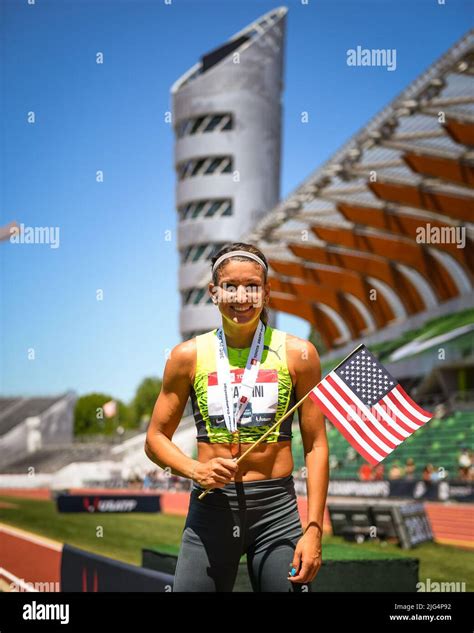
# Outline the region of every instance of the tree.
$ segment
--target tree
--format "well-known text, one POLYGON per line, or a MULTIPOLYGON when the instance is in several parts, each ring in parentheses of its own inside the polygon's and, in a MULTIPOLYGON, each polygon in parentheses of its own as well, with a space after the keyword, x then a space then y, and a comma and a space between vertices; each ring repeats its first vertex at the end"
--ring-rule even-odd
POLYGON ((148 377, 143 380, 138 387, 132 404, 135 424, 137 426, 150 420, 156 400, 161 390, 162 384, 162 379, 155 377, 148 377))
POLYGON ((124 403, 108 394, 98 393, 91 393, 80 397, 76 402, 74 414, 74 431, 75 435, 93 434, 113 434, 119 424, 127 429, 133 426, 133 417, 129 407, 124 403), (103 405, 110 400, 115 400, 117 403, 118 414, 109 418, 106 417, 103 410, 103 405))

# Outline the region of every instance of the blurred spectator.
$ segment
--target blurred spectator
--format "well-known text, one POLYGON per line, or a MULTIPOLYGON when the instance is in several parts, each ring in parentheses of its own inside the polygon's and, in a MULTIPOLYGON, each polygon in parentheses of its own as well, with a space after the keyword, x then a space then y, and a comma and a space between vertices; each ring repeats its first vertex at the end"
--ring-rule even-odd
POLYGON ((432 464, 426 464, 424 468, 422 473, 422 477, 423 481, 427 482, 431 482, 432 480, 432 475, 434 468, 432 464))
POLYGON ((146 473, 144 478, 143 481, 143 488, 146 489, 151 487, 152 485, 152 471, 150 471, 146 473))
POLYGON ((128 483, 128 487, 134 489, 140 489, 142 486, 142 481, 139 475, 138 474, 134 474, 133 476, 129 478, 128 483))
POLYGON ((384 478, 384 472, 385 468, 383 463, 379 463, 378 465, 374 467, 373 472, 372 478, 377 481, 383 480, 384 478))
POLYGON ((402 478, 404 473, 399 461, 397 459, 396 462, 395 460, 390 468, 388 477, 392 480, 400 479, 402 478))
POLYGON ((465 480, 470 480, 470 473, 472 465, 472 457, 469 453, 468 449, 466 447, 462 447, 460 453, 458 457, 458 465, 459 469, 458 473, 460 479, 465 480))
POLYGON ((158 470, 154 469, 156 470, 151 471, 150 477, 151 481, 151 486, 155 488, 159 486, 159 474, 158 470))
POLYGON ((405 469, 405 479, 410 480, 416 479, 415 478, 415 476, 416 466, 414 461, 413 458, 409 458, 406 460, 405 469))
POLYGON ((433 469, 430 476, 430 480, 433 482, 436 482, 442 479, 443 479, 442 473, 442 469, 433 467, 433 469))
POLYGON ((372 480, 372 470, 371 466, 367 463, 365 463, 360 466, 358 473, 359 480, 364 481, 372 480))

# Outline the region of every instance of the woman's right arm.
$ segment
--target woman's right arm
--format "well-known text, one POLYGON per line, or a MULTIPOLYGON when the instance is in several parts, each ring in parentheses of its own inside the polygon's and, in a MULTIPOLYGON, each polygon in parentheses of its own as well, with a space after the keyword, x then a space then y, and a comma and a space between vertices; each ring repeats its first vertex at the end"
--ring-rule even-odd
POLYGON ((173 348, 165 366, 161 390, 154 407, 151 420, 147 432, 144 450, 149 459, 164 469, 169 468, 173 474, 192 479, 207 487, 221 487, 229 482, 238 467, 233 460, 218 457, 204 463, 187 456, 172 442, 172 438, 179 424, 190 394, 196 354, 195 339, 182 342, 173 348))
POLYGON ((173 474, 191 478, 197 462, 186 455, 171 441, 182 417, 190 393, 191 381, 193 345, 192 340, 178 344, 173 348, 165 366, 161 390, 156 401, 147 433, 145 445, 145 452, 149 459, 161 467, 170 469, 173 474))

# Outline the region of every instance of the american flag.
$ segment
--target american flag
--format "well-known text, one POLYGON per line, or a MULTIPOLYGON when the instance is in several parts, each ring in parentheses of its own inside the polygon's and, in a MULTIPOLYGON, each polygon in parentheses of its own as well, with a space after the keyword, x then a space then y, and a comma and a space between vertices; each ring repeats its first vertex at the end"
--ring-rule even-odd
POLYGON ((111 400, 103 404, 103 410, 105 417, 109 418, 115 416, 117 412, 117 404, 115 400, 111 400))
POLYGON ((405 440, 432 418, 432 414, 424 410, 412 400, 395 379, 364 345, 360 345, 341 363, 313 388, 309 395, 358 453, 362 455, 370 464, 377 465, 405 440))

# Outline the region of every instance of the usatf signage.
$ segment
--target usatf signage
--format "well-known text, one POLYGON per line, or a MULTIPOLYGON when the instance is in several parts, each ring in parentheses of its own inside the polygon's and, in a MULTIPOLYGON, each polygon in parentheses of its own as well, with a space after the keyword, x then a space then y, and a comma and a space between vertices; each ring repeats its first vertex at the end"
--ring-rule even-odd
POLYGON ((105 494, 95 495, 74 495, 62 494, 57 496, 56 500, 57 504, 57 511, 62 512, 117 513, 138 512, 161 512, 160 495, 109 495, 105 494))

